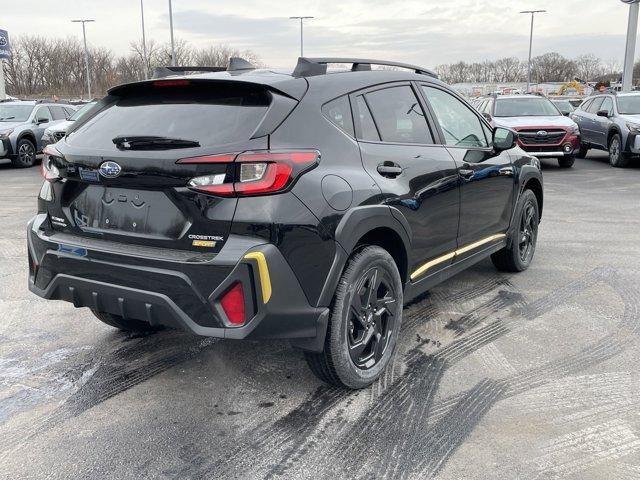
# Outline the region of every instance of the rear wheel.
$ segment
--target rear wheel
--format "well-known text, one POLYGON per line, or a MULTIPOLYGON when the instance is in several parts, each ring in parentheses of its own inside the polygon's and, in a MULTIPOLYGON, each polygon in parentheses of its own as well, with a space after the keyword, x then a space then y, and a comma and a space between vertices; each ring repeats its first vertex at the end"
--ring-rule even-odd
POLYGON ((564 156, 566 157, 562 157, 558 158, 558 163, 561 168, 571 168, 573 165, 575 161, 575 157, 571 156, 564 156))
POLYGON ((628 166, 629 161, 629 157, 623 152, 621 138, 619 134, 615 133, 611 138, 609 142, 609 160, 610 164, 614 167, 623 168, 628 166))
POLYGON ((376 380, 388 365, 394 353, 401 324, 403 298, 402 283, 398 269, 393 259, 387 251, 377 246, 367 246, 352 255, 341 277, 333 302, 324 349, 321 353, 305 352, 305 357, 313 373, 323 381, 337 386, 355 389, 366 387, 376 380))
POLYGON ((108 325, 122 331, 135 332, 150 332, 160 330, 162 327, 151 326, 149 323, 137 320, 129 319, 124 319, 123 317, 105 312, 101 312, 93 310, 91 311, 99 320, 108 325))
POLYGON ((518 220, 518 225, 508 246, 497 252, 491 256, 492 261, 498 270, 510 272, 519 272, 527 269, 532 261, 535 251, 537 237, 539 217, 539 208, 535 194, 530 190, 525 190, 520 197, 518 204, 518 213, 516 217, 518 220))
POLYGON ((22 168, 26 168, 31 167, 35 163, 36 157, 36 150, 35 146, 33 142, 27 138, 23 138, 18 141, 16 147, 16 156, 11 160, 14 167, 22 168))

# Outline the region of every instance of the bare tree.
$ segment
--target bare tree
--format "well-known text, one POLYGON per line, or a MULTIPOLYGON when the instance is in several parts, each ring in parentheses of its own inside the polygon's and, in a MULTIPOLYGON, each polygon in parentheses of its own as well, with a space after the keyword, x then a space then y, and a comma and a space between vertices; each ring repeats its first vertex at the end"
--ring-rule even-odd
POLYGON ((576 72, 579 78, 584 81, 591 81, 602 74, 604 70, 601 59, 593 54, 585 54, 578 56, 575 60, 576 68, 577 68, 576 72))

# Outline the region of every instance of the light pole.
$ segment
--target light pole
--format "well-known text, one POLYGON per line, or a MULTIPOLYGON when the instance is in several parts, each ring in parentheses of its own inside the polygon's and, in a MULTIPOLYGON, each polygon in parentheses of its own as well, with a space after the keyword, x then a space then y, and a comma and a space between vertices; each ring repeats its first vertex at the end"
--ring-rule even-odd
POLYGON ((173 1, 169 0, 169 7, 170 29, 171 47, 172 53, 171 64, 172 66, 176 66, 176 60, 174 38, 173 27, 172 6, 172 2, 173 1))
POLYGON ((85 24, 91 22, 96 21, 92 19, 78 19, 76 20, 72 20, 72 23, 82 23, 83 36, 84 44, 85 56, 86 74, 87 80, 88 98, 90 101, 92 97, 91 92, 91 84, 89 62, 89 57, 87 45, 86 36, 85 24))
POLYGON ((293 19, 299 19, 300 23, 300 56, 302 57, 304 56, 303 51, 303 21, 307 19, 312 19, 315 17, 311 16, 293 16, 288 18, 293 19))
POLYGON ((640 0, 622 0, 624 3, 629 4, 629 13, 624 65, 623 76, 622 91, 631 91, 632 86, 635 51, 638 26, 638 20, 640 5, 640 0))
POLYGON ((142 35, 143 58, 144 78, 148 80, 147 52, 146 47, 145 25, 144 22, 144 11, 143 0, 140 0, 141 15, 142 35))
POLYGON ((528 11, 521 11, 520 14, 531 14, 530 42, 529 47, 528 63, 527 84, 527 92, 530 92, 531 80, 531 67, 532 49, 533 33, 534 21, 534 17, 536 13, 543 13, 547 10, 530 10, 528 11))

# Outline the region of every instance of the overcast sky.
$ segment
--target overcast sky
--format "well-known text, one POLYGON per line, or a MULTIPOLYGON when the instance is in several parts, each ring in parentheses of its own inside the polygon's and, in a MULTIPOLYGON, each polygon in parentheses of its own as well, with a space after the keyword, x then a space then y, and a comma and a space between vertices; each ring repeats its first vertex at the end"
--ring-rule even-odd
MULTIPOLYGON (((592 52, 607 62, 614 59, 622 64, 628 7, 619 0, 356 0, 274 0, 173 0, 174 26, 175 36, 198 46, 222 43, 256 52, 267 65, 278 69, 293 66, 299 53, 299 25, 288 17, 294 15, 311 15, 316 17, 305 25, 305 56, 354 56, 390 59, 420 64, 429 67, 461 60, 474 61, 514 55, 526 60, 528 46, 529 16, 519 14, 519 10, 546 9, 550 12, 536 17, 534 55, 554 50, 569 57, 592 52)), ((52 37, 81 36, 81 25, 69 23, 71 18, 94 18, 96 23, 86 25, 89 44, 108 48, 119 54, 127 53, 130 42, 141 38, 140 0, 3 0, 0 12, 0 28, 8 30, 10 36, 32 33, 52 37)), ((144 0, 147 38, 169 42, 168 0, 144 0)))

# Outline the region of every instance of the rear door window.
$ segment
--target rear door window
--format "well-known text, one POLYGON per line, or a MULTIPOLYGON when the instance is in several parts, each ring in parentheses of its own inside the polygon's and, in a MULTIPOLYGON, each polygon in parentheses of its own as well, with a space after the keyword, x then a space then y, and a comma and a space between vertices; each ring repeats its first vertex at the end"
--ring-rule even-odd
POLYGON ((325 104, 322 108, 323 115, 332 123, 349 135, 355 136, 350 104, 349 100, 347 96, 342 96, 325 104))
POLYGON ((383 142, 425 144, 433 144, 433 139, 429 130, 422 107, 410 86, 397 86, 374 91, 365 95, 383 142))
POLYGON ((105 106, 95 115, 89 119, 69 136, 68 143, 76 146, 100 149, 115 149, 113 139, 117 137, 154 136, 198 142, 201 147, 230 144, 249 139, 267 112, 271 97, 263 88, 245 84, 218 84, 211 83, 172 86, 143 87, 125 92, 121 95, 108 97, 104 100, 105 106))

